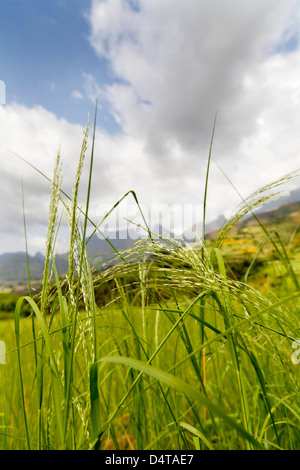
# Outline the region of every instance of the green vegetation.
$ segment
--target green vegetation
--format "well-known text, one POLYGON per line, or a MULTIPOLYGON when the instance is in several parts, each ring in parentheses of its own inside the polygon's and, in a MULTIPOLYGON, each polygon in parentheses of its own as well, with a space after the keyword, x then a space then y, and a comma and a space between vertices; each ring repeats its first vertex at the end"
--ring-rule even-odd
MULTIPOLYGON (((278 181, 250 197, 213 240, 204 240, 205 244, 193 249, 170 239, 154 240, 149 231, 149 238, 138 242, 132 249, 119 253, 119 263, 110 267, 100 266, 92 269, 87 254, 87 226, 93 226, 100 234, 102 220, 97 226, 89 218, 89 202, 92 179, 94 135, 90 163, 90 175, 85 209, 78 208, 77 195, 86 152, 88 133, 85 129, 72 198, 61 191, 60 153, 57 155, 50 199, 46 257, 40 295, 33 298, 28 284, 29 295, 17 299, 13 318, 2 319, 0 336, 6 345, 6 365, 1 365, 0 414, 0 449, 165 449, 300 449, 300 414, 299 391, 300 366, 292 362, 292 343, 300 337, 299 249, 294 237, 287 240, 274 229, 257 220, 257 237, 252 237, 254 232, 239 225, 243 216, 272 198, 266 191, 285 183, 291 176, 278 181), (55 259, 59 207, 63 208, 70 227, 70 245, 68 274, 60 279, 57 273, 55 259), (232 246, 245 252, 235 254, 248 257, 242 271, 231 261, 232 246), (29 308, 30 316, 21 316, 23 304, 29 308)), ((138 200, 134 192, 129 192, 125 197, 133 197, 138 206, 138 200)))
MULTIPOLYGON (((9 314, 10 317, 14 317, 13 316, 12 312, 14 312, 18 299, 22 296, 20 294, 12 293, 0 293, 0 317, 5 317, 9 314)), ((31 311, 29 306, 23 305, 22 308, 22 314, 24 315, 28 315, 32 312, 31 311)))

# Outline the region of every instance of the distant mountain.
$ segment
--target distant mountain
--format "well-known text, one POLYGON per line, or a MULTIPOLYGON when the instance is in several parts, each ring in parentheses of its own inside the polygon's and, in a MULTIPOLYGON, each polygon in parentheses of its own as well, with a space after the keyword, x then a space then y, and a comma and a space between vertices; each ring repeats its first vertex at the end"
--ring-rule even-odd
MULTIPOLYGON (((288 227, 300 223, 299 209, 300 207, 300 189, 294 192, 288 197, 267 205, 264 207, 264 211, 260 210, 256 212, 260 221, 264 224, 273 224, 276 230, 282 228, 283 232, 288 232, 288 227)), ((26 255, 23 251, 14 253, 5 253, 0 256, 0 288, 27 284, 27 264, 26 255)), ((115 251, 105 239, 94 235, 89 241, 87 245, 87 249, 92 267, 101 262, 111 263, 116 255, 115 251)), ((116 236, 110 238, 111 243, 120 252, 131 248, 140 237, 138 233, 134 233, 134 240, 127 231, 117 232, 116 236)), ((42 281, 45 259, 41 253, 36 253, 35 256, 29 256, 30 277, 31 281, 42 281)), ((206 235, 207 239, 215 237, 221 227, 225 222, 225 218, 222 214, 216 220, 206 224, 206 235)), ((68 253, 56 255, 56 266, 59 275, 65 274, 68 269, 68 253)), ((236 231, 240 231, 257 223, 253 217, 250 215, 240 221, 235 229, 236 231)), ((182 242, 192 242, 195 235, 195 230, 189 232, 185 232, 182 236, 182 242)), ((162 226, 157 226, 155 232, 158 236, 164 232, 162 226)), ((202 231, 202 226, 195 226, 199 237, 202 231)))
MULTIPOLYGON (((11 285, 26 285, 28 281, 27 270, 27 258, 25 252, 18 252, 14 253, 5 253, 0 256, 0 288, 11 285)), ((92 266, 102 262, 111 262, 116 256, 116 252, 105 239, 98 238, 95 234, 89 241, 87 245, 88 254, 92 266)), ((39 252, 32 256, 28 256, 30 275, 31 281, 41 281, 43 276, 44 271, 45 257, 39 252)), ((114 247, 120 252, 124 251, 132 247, 139 235, 136 235, 134 240, 130 238, 128 232, 119 232, 116 239, 115 237, 110 240, 114 247)), ((68 271, 68 253, 63 254, 57 254, 55 260, 56 268, 60 276, 64 274, 68 271)))
MULTIPOLYGON (((274 212, 275 219, 280 213, 280 208, 282 207, 283 212, 288 212, 292 210, 296 207, 300 207, 300 188, 290 191, 289 195, 282 197, 277 200, 272 201, 264 205, 254 212, 259 216, 262 214, 269 213, 274 211, 279 210, 279 212, 274 212), (292 205, 296 203, 296 206, 292 205), (288 206, 291 204, 289 208, 288 206)), ((205 233, 208 238, 214 238, 216 234, 225 223, 226 221, 224 215, 220 215, 219 217, 212 222, 206 223, 205 228, 205 233)), ((200 223, 186 231, 183 235, 183 239, 188 242, 191 242, 196 239, 195 233, 201 238, 202 232, 202 223, 200 223)), ((243 219, 243 224, 245 224, 247 220, 253 219, 252 214, 249 212, 243 219)))
POLYGON ((296 202, 300 202, 300 188, 299 188, 295 190, 291 190, 289 195, 276 200, 262 206, 256 213, 260 213, 272 211, 288 204, 296 202))
MULTIPOLYGON (((7 253, 0 255, 0 284, 25 284, 27 281, 27 266, 26 253, 22 252, 17 252, 15 253, 7 253)), ((40 256, 29 256, 30 273, 33 280, 40 280, 42 276, 44 264, 44 259, 41 259, 40 256)))

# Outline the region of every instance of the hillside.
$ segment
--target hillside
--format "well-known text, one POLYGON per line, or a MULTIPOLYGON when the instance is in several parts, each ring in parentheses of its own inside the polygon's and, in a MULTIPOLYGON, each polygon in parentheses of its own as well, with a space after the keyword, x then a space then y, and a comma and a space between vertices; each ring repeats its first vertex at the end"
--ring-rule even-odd
MULTIPOLYGON (((252 215, 243 218, 230 230, 222 244, 222 252, 225 258, 229 270, 231 270, 234 277, 241 278, 246 272, 254 257, 256 257, 255 265, 256 269, 264 266, 264 269, 270 260, 279 258, 276 250, 268 237, 275 241, 278 246, 283 245, 288 252, 287 255, 291 260, 296 261, 296 267, 300 268, 299 264, 300 252, 300 202, 290 202, 275 209, 263 212, 256 212, 257 219, 252 215)), ((208 245, 218 236, 218 230, 207 234, 208 245)))

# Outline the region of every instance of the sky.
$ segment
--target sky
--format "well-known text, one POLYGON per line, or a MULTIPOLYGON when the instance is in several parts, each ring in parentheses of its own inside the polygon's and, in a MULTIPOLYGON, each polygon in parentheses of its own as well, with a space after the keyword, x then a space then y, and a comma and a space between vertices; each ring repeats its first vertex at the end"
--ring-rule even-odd
MULTIPOLYGON (((22 195, 23 193, 29 253, 44 252, 51 185, 41 172, 51 179, 58 148, 63 162, 63 190, 71 196, 84 128, 89 120, 91 141, 96 99, 98 99, 96 136, 90 208, 90 217, 98 224, 105 211, 130 190, 135 191, 150 227, 154 227, 160 217, 180 233, 202 218, 206 171, 214 120, 217 114, 207 196, 206 221, 212 221, 222 214, 227 218, 233 213, 243 197, 300 167, 300 6, 298 0, 250 0, 104 0, 0 0, 0 80, 6 84, 6 104, 0 104, 0 253, 25 250, 22 195)), ((105 229, 112 229, 116 220, 123 226, 128 218, 137 224, 141 222, 134 200, 130 195, 120 206, 118 215, 112 216, 105 229)), ((82 178, 80 197, 84 206, 88 178, 90 142, 82 178)), ((65 251, 68 242, 66 224, 63 219, 60 251, 65 251)), ((298 178, 289 183, 287 191, 300 186, 298 178)))

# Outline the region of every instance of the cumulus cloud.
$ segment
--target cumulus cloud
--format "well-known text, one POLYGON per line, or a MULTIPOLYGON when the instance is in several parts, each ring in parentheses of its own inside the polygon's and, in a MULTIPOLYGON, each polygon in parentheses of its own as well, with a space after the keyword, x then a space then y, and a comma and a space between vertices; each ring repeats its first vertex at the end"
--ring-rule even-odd
POLYGON ((299 6, 297 1, 291 0, 241 2, 234 0, 193 1, 169 0, 138 1, 132 9, 132 3, 124 0, 93 0, 89 17, 91 26, 90 42, 99 56, 103 56, 110 61, 113 72, 121 81, 106 87, 106 97, 110 102, 114 115, 126 134, 143 140, 146 152, 151 156, 150 162, 154 173, 175 179, 185 174, 191 177, 197 173, 203 176, 214 116, 217 109, 218 115, 214 154, 226 167, 238 184, 249 179, 249 171, 257 183, 264 182, 264 175, 277 176, 278 172, 292 169, 297 162, 298 136, 296 130, 300 107, 293 104, 292 95, 296 93, 299 82, 297 77, 300 58, 298 49, 292 52, 284 50, 290 39, 299 33, 299 6), (283 142, 292 150, 287 159, 283 142), (259 163, 261 178, 256 176, 259 163))

